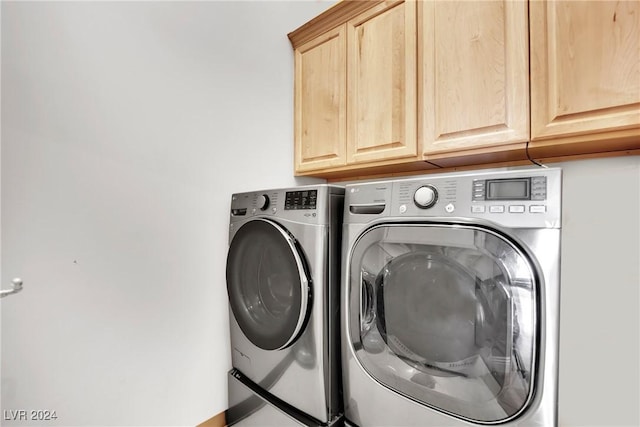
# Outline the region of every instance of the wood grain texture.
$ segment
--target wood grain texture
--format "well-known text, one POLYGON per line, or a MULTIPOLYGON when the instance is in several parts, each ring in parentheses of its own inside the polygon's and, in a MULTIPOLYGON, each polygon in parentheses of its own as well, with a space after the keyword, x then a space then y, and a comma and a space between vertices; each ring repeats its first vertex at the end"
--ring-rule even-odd
POLYGON ((295 173, 344 165, 346 161, 346 44, 344 24, 297 48, 294 53, 295 69, 294 99, 295 107, 294 130, 295 136, 294 141, 295 173))
POLYGON ((530 139, 529 154, 538 160, 584 158, 588 156, 626 155, 640 151, 640 1, 567 1, 515 0, 453 1, 344 0, 289 35, 295 50, 296 71, 295 92, 295 148, 296 174, 323 177, 333 180, 415 173, 440 167, 453 168, 480 167, 526 162, 526 141, 530 139))
POLYGON ((416 159, 411 160, 403 159, 395 159, 356 165, 350 165, 343 167, 314 171, 305 175, 334 180, 348 180, 363 179, 374 176, 394 176, 412 171, 422 171, 434 169, 438 169, 439 166, 432 164, 427 161, 416 159))
POLYGON ((330 30, 342 25, 349 20, 354 18, 368 9, 375 6, 384 0, 344 0, 334 4, 324 12, 288 34, 288 37, 294 49, 312 40, 330 30))
POLYGON ((528 30, 527 1, 425 1, 419 3, 419 105, 421 110, 419 137, 423 144, 424 154, 446 153, 455 156, 457 151, 462 149, 486 147, 525 141, 529 138, 528 30))
POLYGON ((583 155, 589 154, 598 155, 608 155, 610 152, 619 153, 624 156, 626 152, 640 149, 640 129, 624 129, 622 130, 593 133, 586 135, 569 136, 558 139, 551 139, 532 141, 529 145, 529 150, 532 156, 539 158, 550 158, 566 156, 583 155))
POLYGON ((530 5, 531 27, 531 56, 532 140, 622 130, 640 127, 640 1, 579 1, 545 2, 533 0, 530 5))
POLYGON ((226 422, 225 412, 220 413, 198 425, 197 427, 224 427, 227 425, 226 422))
MULTIPOLYGON (((398 177, 418 175, 427 175, 433 173, 442 173, 505 167, 528 166, 535 166, 529 159, 498 161, 492 158, 486 158, 480 159, 480 163, 445 166, 438 168, 431 167, 429 168, 420 167, 418 162, 412 162, 400 165, 395 168, 388 168, 377 170, 370 168, 359 171, 355 171, 350 175, 334 175, 328 174, 325 178, 330 182, 338 183, 348 181, 369 179, 385 179, 391 177, 398 177)), ((554 163, 580 160, 625 156, 640 156, 640 149, 636 150, 628 150, 602 153, 578 154, 540 158, 532 157, 542 164, 553 166, 554 163)), ((425 162, 421 162, 423 166, 425 162)))
POLYGON ((479 165, 487 163, 505 162, 521 160, 527 159, 526 152, 526 142, 517 142, 519 143, 503 144, 492 147, 470 148, 457 150, 453 156, 451 153, 442 153, 425 156, 426 160, 441 167, 456 167, 468 165, 479 165))
POLYGON ((347 23, 347 163, 352 164, 407 157, 417 157, 417 104, 416 81, 416 2, 386 1, 360 15, 347 23))

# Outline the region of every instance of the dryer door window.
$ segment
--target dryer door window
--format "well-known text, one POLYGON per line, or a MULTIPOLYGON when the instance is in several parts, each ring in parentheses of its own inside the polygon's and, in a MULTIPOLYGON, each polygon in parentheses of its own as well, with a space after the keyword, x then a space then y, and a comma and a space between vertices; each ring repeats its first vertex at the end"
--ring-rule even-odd
POLYGON ((417 224, 413 225, 383 225, 367 230, 354 245, 349 264, 348 303, 348 330, 353 350, 362 367, 381 384, 434 409, 471 421, 492 423, 512 419, 521 413, 532 399, 536 360, 536 349, 538 284, 533 262, 517 244, 498 232, 481 227, 460 225, 417 224))
POLYGON ((228 293, 231 309, 235 318, 246 337, 255 345, 266 350, 275 350, 287 347, 295 340, 304 327, 308 314, 310 291, 310 282, 306 269, 306 264, 296 242, 283 227, 269 220, 257 219, 246 223, 237 231, 231 242, 228 255, 226 272, 228 293))

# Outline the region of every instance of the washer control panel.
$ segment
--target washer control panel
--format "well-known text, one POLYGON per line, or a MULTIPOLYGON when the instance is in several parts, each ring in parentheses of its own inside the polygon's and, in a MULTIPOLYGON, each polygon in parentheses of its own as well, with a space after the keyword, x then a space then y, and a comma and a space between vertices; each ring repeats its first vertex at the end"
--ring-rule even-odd
POLYGON ((316 209, 317 197, 317 190, 299 190, 297 191, 287 191, 285 194, 285 203, 284 208, 285 210, 316 209))
POLYGON ((268 208, 270 203, 270 199, 268 195, 266 194, 260 194, 257 198, 257 205, 260 210, 264 211, 268 208))
POLYGON ((338 186, 326 184, 314 185, 280 189, 274 189, 250 192, 238 193, 232 195, 230 214, 232 223, 236 221, 245 221, 257 216, 266 217, 277 216, 278 218, 305 223, 324 224, 328 219, 329 200, 343 198, 344 188, 338 186))

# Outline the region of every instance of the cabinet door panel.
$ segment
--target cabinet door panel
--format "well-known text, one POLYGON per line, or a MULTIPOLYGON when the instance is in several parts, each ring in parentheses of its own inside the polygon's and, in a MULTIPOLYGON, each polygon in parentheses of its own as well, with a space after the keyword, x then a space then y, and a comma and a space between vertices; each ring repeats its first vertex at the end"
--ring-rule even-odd
POLYGON ((529 135, 528 80, 528 19, 526 1, 426 1, 420 3, 419 15, 420 89, 422 111, 420 133, 426 155, 452 151, 526 141, 529 135))
POLYGON ((389 1, 380 4, 347 23, 347 43, 349 51, 347 56, 348 84, 347 106, 348 112, 347 157, 349 164, 413 156, 417 156, 416 123, 416 71, 415 60, 416 38, 416 2, 389 1))
POLYGON ((296 173, 344 165, 346 160, 345 152, 346 142, 346 75, 344 26, 340 27, 301 46, 295 52, 295 68, 296 72, 295 85, 295 155, 296 173))
POLYGON ((532 92, 532 139, 541 139, 557 136, 567 136, 609 131, 615 131, 640 127, 640 1, 573 1, 551 2, 532 1, 530 8, 531 12, 532 92))

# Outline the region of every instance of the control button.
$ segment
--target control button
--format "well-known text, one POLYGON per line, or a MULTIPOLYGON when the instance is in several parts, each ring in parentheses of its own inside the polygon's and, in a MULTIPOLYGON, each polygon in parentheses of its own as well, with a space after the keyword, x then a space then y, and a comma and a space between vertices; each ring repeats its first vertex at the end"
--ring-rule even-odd
POLYGON ((255 214, 256 212, 256 208, 252 208, 252 212, 251 210, 252 214, 256 215, 255 214))
POLYGON ((503 205, 492 205, 491 207, 490 205, 489 211, 492 213, 504 213, 505 210, 503 205))
POLYGON ((542 201, 546 200, 546 196, 545 194, 535 193, 531 195, 531 200, 538 201, 542 201))
POLYGON ((509 208, 509 212, 512 213, 524 213, 525 211, 525 206, 521 205, 510 205, 509 208))
POLYGON ((423 209, 427 209, 431 207, 436 203, 438 194, 436 188, 431 185, 424 185, 417 189, 414 194, 414 202, 418 207, 423 209))
POLYGON ((532 213, 545 213, 546 211, 546 206, 544 205, 530 205, 529 210, 532 213))
POLYGON ((484 179, 479 181, 473 181, 473 185, 472 190, 473 196, 472 196, 474 201, 484 200, 485 198, 485 183, 484 179))
POLYGON ((445 211, 448 213, 450 213, 454 212, 455 208, 455 206, 451 203, 450 203, 445 206, 445 211))
POLYGON ((485 211, 485 206, 483 205, 472 205, 471 208, 471 212, 474 213, 484 213, 485 211))
POLYGON ((272 212, 274 215, 277 211, 277 208, 275 207, 272 208, 272 212))
POLYGON ((257 206, 260 210, 264 211, 265 210, 269 207, 269 203, 270 201, 268 195, 264 194, 257 197, 257 206))
POLYGON ((403 204, 404 205, 400 205, 399 209, 399 213, 402 214, 404 214, 407 210, 407 206, 403 204))

